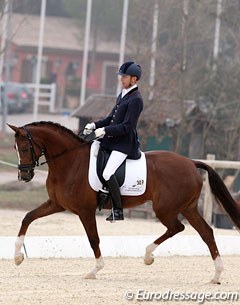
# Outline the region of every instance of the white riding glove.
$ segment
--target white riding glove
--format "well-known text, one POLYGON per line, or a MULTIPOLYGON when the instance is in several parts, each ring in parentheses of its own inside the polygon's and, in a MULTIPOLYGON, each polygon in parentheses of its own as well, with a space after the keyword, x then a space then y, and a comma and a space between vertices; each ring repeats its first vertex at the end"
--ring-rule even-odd
POLYGON ((85 127, 83 133, 85 135, 89 135, 92 131, 96 129, 95 123, 88 123, 85 127))
POLYGON ((106 132, 105 133, 105 128, 103 127, 104 128, 100 128, 96 129, 94 133, 95 133, 95 137, 98 138, 103 138, 106 132))

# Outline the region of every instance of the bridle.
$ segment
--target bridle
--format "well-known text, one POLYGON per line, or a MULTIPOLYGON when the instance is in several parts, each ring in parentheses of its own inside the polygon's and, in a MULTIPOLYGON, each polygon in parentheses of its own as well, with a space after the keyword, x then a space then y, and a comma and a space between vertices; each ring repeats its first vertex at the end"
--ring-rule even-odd
POLYGON ((29 141, 32 159, 32 162, 28 164, 19 164, 18 167, 19 170, 25 172, 29 174, 33 173, 35 167, 38 166, 48 163, 61 156, 68 152, 73 151, 71 150, 79 149, 79 147, 86 144, 90 142, 92 142, 92 138, 86 137, 85 138, 80 136, 80 137, 84 142, 77 146, 70 149, 66 149, 59 153, 53 156, 44 162, 43 162, 39 164, 39 158, 44 155, 45 155, 45 149, 40 147, 40 145, 36 142, 34 140, 26 126, 23 126, 24 131, 26 132, 28 141, 29 141), (33 143, 34 144, 38 147, 41 152, 41 153, 38 158, 37 155, 35 151, 34 147, 33 143), (89 138, 89 139, 87 142, 87 138, 89 138))
POLYGON ((39 166, 39 158, 44 155, 45 152, 44 149, 39 146, 33 139, 30 133, 26 127, 26 126, 21 127, 24 129, 27 135, 27 139, 28 139, 30 145, 30 149, 32 158, 32 162, 28 164, 19 164, 18 167, 19 170, 25 172, 29 173, 33 171, 36 166, 39 166), (34 147, 33 143, 40 149, 41 153, 39 157, 37 157, 34 147))

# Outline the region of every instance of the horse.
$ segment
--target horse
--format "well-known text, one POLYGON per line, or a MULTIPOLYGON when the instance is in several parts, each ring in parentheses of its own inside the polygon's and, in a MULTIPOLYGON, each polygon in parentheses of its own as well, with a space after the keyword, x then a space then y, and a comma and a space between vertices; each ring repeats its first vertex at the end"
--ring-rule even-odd
MULTIPOLYGON (((44 155, 48 166, 48 176, 46 182, 46 186, 49 198, 37 208, 27 213, 22 222, 15 244, 15 252, 14 257, 16 265, 20 265, 24 259, 24 254, 20 251, 24 245, 24 239, 29 225, 36 219, 58 212, 67 210, 79 216, 84 227, 91 247, 95 257, 95 266, 90 272, 86 274, 85 278, 96 278, 96 274, 104 267, 104 263, 99 245, 100 242, 96 224, 97 192, 92 189, 88 181, 88 172, 91 144, 84 141, 71 130, 56 123, 44 121, 27 124, 21 127, 8 125, 15 133, 15 147, 19 161, 18 170, 18 179, 27 182, 33 179, 35 166, 39 165, 39 158, 44 155)), ((209 166, 202 162, 193 160, 169 151, 145 151, 147 170, 147 182, 144 194, 137 196, 122 196, 123 207, 128 208, 136 206, 148 201, 152 201, 152 207, 157 219, 166 227, 166 232, 145 248, 144 263, 150 266, 154 261, 153 251, 162 243, 185 229, 178 216, 182 214, 199 234, 208 247, 215 266, 215 271, 212 283, 220 283, 220 277, 223 270, 223 266, 212 229, 202 217, 198 210, 197 204, 203 184, 203 179, 199 169, 203 169, 208 172, 210 187, 217 200, 224 208, 238 229, 240 229, 240 210, 219 175, 209 166)), ((111 209, 110 201, 105 208, 111 209)))

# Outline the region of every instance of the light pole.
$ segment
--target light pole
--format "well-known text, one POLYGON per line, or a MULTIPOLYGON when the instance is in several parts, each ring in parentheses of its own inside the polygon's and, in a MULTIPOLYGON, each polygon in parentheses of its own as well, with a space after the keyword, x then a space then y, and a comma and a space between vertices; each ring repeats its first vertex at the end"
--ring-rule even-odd
POLYGON ((3 69, 4 57, 3 55, 5 50, 6 42, 6 30, 7 24, 8 8, 9 3, 8 0, 5 0, 4 3, 4 8, 1 23, 2 23, 1 28, 2 26, 1 44, 0 62, 0 80, 3 81, 3 69))
POLYGON ((152 42, 151 49, 151 58, 150 71, 149 84, 150 90, 148 99, 151 100, 153 99, 154 93, 155 77, 156 59, 157 43, 158 27, 159 9, 159 5, 158 0, 156 0, 154 5, 153 20, 152 42))
POLYGON ((8 111, 8 91, 10 76, 11 55, 11 47, 10 42, 11 44, 12 28, 12 0, 8 0, 8 11, 7 18, 6 39, 6 44, 5 65, 5 73, 4 82, 5 82, 3 99, 2 102, 2 132, 3 136, 5 135, 6 131, 6 123, 8 111))
POLYGON ((41 5, 40 27, 39 32, 38 51, 37 58, 36 78, 35 87, 34 107, 33 114, 33 121, 36 121, 37 119, 38 111, 39 93, 39 89, 41 74, 41 69, 42 55, 43 45, 44 27, 45 23, 46 5, 46 0, 42 0, 41 5))
POLYGON ((217 61, 219 52, 220 34, 221 19, 222 9, 222 0, 218 0, 217 5, 216 18, 215 27, 214 40, 213 57, 213 72, 215 72, 217 67, 217 61))
MULTIPOLYGON (((128 12, 129 0, 123 0, 123 8, 122 21, 121 38, 120 46, 119 61, 119 67, 123 64, 125 52, 125 48, 126 36, 127 28, 128 12)), ((117 90, 117 94, 118 96, 121 90, 120 82, 118 82, 117 90)))
POLYGON ((83 57, 82 72, 81 89, 80 102, 80 106, 83 106, 85 102, 86 88, 87 71, 88 59, 89 42, 90 32, 91 19, 92 7, 92 0, 87 0, 87 11, 85 27, 85 33, 84 48, 83 57))

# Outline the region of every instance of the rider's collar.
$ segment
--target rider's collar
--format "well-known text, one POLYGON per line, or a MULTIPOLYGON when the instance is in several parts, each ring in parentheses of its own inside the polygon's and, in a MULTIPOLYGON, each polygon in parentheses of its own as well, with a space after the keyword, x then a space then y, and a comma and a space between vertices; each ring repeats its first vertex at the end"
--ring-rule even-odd
POLYGON ((123 89, 121 94, 121 98, 122 98, 133 89, 136 88, 137 88, 137 84, 134 84, 134 85, 127 89, 123 89))

